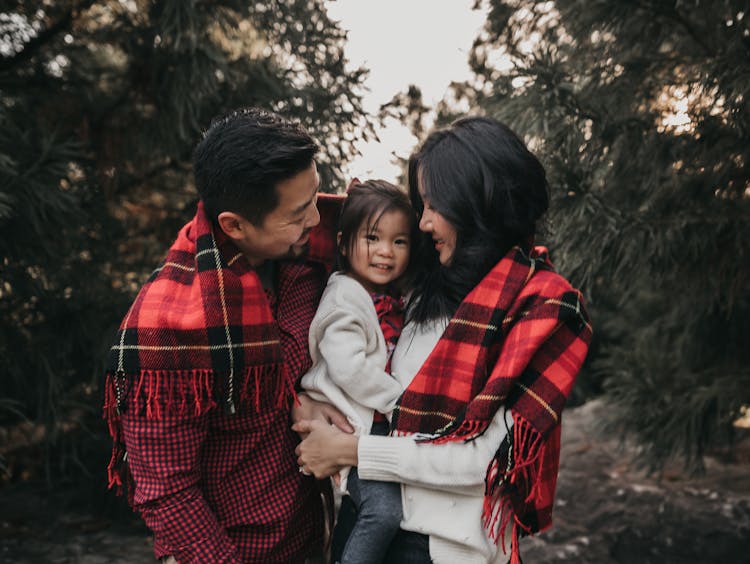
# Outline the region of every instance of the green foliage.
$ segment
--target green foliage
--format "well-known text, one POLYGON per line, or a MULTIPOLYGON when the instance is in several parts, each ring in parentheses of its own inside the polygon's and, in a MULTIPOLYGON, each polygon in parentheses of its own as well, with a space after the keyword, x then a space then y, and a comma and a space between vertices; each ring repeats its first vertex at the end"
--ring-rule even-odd
POLYGON ((750 315, 750 256, 750 189, 748 132, 750 128, 750 33, 745 1, 678 1, 560 0, 549 2, 491 0, 487 26, 476 40, 470 59, 477 78, 471 85, 473 106, 500 119, 525 136, 547 167, 553 191, 551 243, 557 264, 587 294, 597 337, 587 384, 593 390, 601 386, 614 403, 613 417, 620 427, 642 439, 648 460, 658 466, 677 452, 696 468, 705 450, 731 437, 731 426, 742 405, 750 403, 750 349, 745 345, 750 315))
MULTIPOLYGON (((70 0, 58 2, 18 0, 0 9, 0 356, 4 361, 0 385, 0 425, 14 425, 25 419, 43 431, 43 441, 57 466, 48 465, 49 476, 81 466, 79 438, 101 433, 100 364, 110 337, 134 293, 171 242, 179 226, 192 214, 197 197, 190 180, 190 154, 202 131, 216 115, 238 106, 262 105, 301 121, 322 145, 320 169, 323 190, 334 191, 342 186, 341 165, 355 153, 354 141, 372 134, 371 120, 361 108, 364 69, 347 70, 344 54, 345 32, 328 19, 322 0, 257 2, 174 0, 70 0)), ((14 462, 8 454, 6 466, 12 471, 14 462)))
POLYGON ((390 101, 380 107, 379 118, 382 122, 389 118, 399 121, 408 127, 412 134, 419 139, 426 135, 426 125, 425 121, 430 108, 424 105, 421 89, 414 85, 410 85, 405 91, 397 93, 390 101))

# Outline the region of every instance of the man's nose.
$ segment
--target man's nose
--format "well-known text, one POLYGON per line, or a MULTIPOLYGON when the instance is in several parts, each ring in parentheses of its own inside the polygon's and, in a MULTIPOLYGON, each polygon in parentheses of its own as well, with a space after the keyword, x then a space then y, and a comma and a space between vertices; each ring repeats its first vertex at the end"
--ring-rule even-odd
POLYGON ((320 220, 320 214, 318 210, 317 205, 313 204, 310 208, 310 212, 307 214, 307 218, 305 226, 306 228, 310 228, 315 226, 319 224, 320 220))

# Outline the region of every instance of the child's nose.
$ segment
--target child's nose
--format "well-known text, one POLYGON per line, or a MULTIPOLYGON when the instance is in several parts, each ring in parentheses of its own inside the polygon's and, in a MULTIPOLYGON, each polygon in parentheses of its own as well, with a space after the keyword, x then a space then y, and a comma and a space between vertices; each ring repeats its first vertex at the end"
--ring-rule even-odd
POLYGON ((392 256, 393 254, 393 249, 391 244, 386 242, 381 242, 381 243, 378 247, 378 251, 381 255, 388 256, 392 256))

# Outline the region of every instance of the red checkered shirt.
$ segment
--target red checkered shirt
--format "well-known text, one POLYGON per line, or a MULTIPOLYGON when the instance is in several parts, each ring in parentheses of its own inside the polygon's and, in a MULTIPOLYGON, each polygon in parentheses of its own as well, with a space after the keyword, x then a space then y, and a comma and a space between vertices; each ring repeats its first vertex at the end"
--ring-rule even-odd
MULTIPOLYGON (((125 411, 121 418, 129 465, 135 482, 134 505, 154 534, 154 551, 157 558, 172 554, 180 563, 233 562, 300 562, 322 542, 323 516, 319 492, 315 480, 300 474, 294 455, 298 437, 291 431, 288 407, 260 414, 243 411, 228 416, 222 409, 214 409, 200 416, 151 418, 125 411)), ((286 362, 294 365, 294 374, 303 374, 311 366, 307 353, 307 332, 323 282, 319 271, 309 269, 295 278, 293 295, 279 296, 277 312, 286 362)))
MULTIPOLYGON (((120 417, 128 464, 134 483, 133 504, 154 534, 154 551, 157 558, 172 555, 181 563, 279 563, 302 562, 309 554, 322 546, 324 519, 320 490, 314 478, 301 475, 293 451, 299 439, 291 429, 290 414, 287 406, 260 413, 239 410, 231 416, 219 407, 194 416, 152 418, 137 410, 125 410, 120 417)), ((274 316, 278 324, 285 363, 296 380, 309 369, 308 330, 325 283, 326 270, 322 263, 309 261, 305 263, 287 263, 279 268, 276 296, 270 296, 274 316)), ((319 231, 332 230, 332 225, 321 224, 319 231)), ((336 221, 330 211, 323 220, 336 221)))

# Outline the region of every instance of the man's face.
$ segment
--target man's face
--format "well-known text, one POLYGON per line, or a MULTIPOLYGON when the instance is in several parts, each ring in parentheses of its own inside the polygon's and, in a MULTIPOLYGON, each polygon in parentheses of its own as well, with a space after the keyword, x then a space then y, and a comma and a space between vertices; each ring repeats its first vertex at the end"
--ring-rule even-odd
POLYGON ((311 229, 319 223, 320 217, 316 206, 317 196, 320 181, 315 163, 313 161, 308 168, 294 176, 277 184, 276 189, 279 201, 277 207, 266 215, 261 225, 257 226, 244 219, 242 227, 242 237, 235 241, 240 249, 255 267, 268 260, 299 256, 303 253, 308 242, 311 229))

